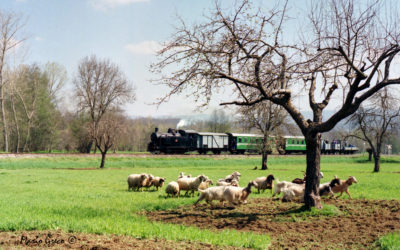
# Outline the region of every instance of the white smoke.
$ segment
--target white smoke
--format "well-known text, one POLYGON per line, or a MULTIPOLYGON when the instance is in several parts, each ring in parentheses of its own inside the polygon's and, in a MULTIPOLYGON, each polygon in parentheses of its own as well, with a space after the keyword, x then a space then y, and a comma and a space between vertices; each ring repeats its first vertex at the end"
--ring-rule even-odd
POLYGON ((185 126, 187 124, 186 120, 182 119, 178 122, 177 126, 177 130, 178 129, 181 127, 185 126))

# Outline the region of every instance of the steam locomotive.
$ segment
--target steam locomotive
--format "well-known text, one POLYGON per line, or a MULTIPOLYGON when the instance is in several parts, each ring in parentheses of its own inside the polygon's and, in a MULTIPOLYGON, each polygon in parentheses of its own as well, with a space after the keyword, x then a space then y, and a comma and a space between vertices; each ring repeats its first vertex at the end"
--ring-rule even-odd
MULTIPOLYGON (((167 133, 160 133, 157 127, 151 135, 151 140, 148 146, 148 151, 155 154, 163 153, 166 154, 182 154, 188 152, 197 152, 200 154, 205 154, 209 152, 216 154, 223 152, 229 152, 233 154, 256 153, 260 153, 264 139, 263 135, 255 134, 223 133, 199 132, 193 130, 177 130, 169 128, 167 133)), ((306 153, 306 145, 305 138, 301 136, 284 136, 280 137, 271 137, 267 139, 276 144, 277 151, 281 154, 302 153, 306 153)), ((353 154, 358 151, 357 147, 341 140, 334 140, 330 142, 326 140, 321 140, 321 154, 353 154)))

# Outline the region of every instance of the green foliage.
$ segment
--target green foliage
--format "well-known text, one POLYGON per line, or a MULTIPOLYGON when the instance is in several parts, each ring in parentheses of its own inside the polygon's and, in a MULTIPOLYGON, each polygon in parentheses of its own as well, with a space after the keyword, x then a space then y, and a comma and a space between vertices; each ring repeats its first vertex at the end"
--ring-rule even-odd
POLYGON ((34 64, 30 65, 22 65, 13 72, 12 84, 7 92, 8 96, 6 105, 8 117, 7 118, 12 128, 9 134, 11 151, 26 151, 49 150, 57 143, 58 133, 57 126, 60 120, 60 113, 56 107, 56 98, 54 90, 54 76, 50 80, 50 75, 37 65, 34 64))
POLYGON ((394 232, 382 237, 378 240, 376 244, 380 249, 385 250, 399 250, 400 248, 400 232, 394 232))

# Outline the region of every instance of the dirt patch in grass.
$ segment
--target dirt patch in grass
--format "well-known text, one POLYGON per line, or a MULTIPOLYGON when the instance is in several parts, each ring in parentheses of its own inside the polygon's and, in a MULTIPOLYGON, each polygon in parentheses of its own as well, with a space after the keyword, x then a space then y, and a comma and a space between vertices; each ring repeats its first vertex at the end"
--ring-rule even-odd
MULTIPOLYGON (((28 249, 83 249, 88 250, 125 249, 207 249, 221 249, 221 247, 217 247, 210 244, 193 242, 177 242, 160 239, 142 239, 125 236, 103 235, 76 233, 67 233, 60 230, 54 231, 29 231, 7 232, 0 232, 0 249, 13 249, 17 248, 28 249)), ((224 249, 236 249, 231 247, 230 247, 224 249)))
POLYGON ((316 249, 334 249, 373 248, 373 244, 379 237, 391 232, 400 230, 400 201, 352 200, 325 200, 324 203, 338 208, 338 212, 331 215, 306 216, 301 210, 302 204, 296 203, 285 203, 267 198, 250 199, 248 203, 235 208, 228 208, 215 203, 213 208, 204 203, 197 206, 185 206, 174 210, 147 212, 147 216, 150 220, 171 223, 190 225, 215 230, 232 229, 242 231, 250 231, 256 233, 267 234, 271 236, 271 249, 297 248, 316 249))

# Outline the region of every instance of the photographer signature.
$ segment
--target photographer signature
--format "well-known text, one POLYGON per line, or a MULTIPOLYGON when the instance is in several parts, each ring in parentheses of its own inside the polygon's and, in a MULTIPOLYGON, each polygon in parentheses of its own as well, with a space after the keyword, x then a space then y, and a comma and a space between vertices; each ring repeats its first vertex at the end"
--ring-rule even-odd
POLYGON ((22 235, 19 243, 22 245, 29 246, 46 246, 50 247, 51 246, 60 245, 66 243, 73 244, 77 242, 77 237, 75 236, 70 236, 66 239, 54 237, 55 236, 50 233, 49 233, 45 235, 36 235, 35 238, 29 238, 28 236, 22 235))

